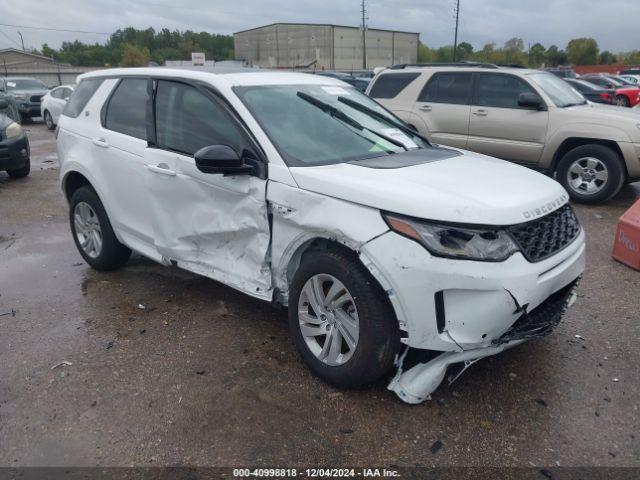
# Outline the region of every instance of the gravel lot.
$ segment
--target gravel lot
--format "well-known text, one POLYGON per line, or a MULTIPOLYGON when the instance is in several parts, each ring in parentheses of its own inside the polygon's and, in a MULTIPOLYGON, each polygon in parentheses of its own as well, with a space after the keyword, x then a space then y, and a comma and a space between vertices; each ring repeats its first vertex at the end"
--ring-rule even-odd
POLYGON ((109 274, 93 271, 80 259, 69 233, 67 205, 59 189, 54 135, 39 124, 26 125, 31 140, 33 168, 31 176, 17 182, 0 172, 0 313, 17 312, 0 316, 0 466, 104 465, 285 466, 324 465, 383 466, 640 466, 640 349, 640 274, 610 259, 616 221, 640 191, 639 185, 626 187, 608 206, 576 208, 588 237, 588 266, 576 303, 554 335, 474 364, 453 386, 441 385, 432 401, 416 406, 404 405, 381 383, 362 390, 338 390, 315 378, 298 358, 289 336, 285 314, 213 281, 134 257, 126 268, 109 274), (64 360, 72 364, 51 369, 64 360))

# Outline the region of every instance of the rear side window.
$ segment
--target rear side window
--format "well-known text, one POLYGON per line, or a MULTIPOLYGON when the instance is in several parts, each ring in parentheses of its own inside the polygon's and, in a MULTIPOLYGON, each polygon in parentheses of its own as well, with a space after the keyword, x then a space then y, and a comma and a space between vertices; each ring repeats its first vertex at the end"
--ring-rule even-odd
POLYGON ((387 74, 381 74, 377 79, 371 89, 369 95, 370 97, 375 98, 389 99, 394 98, 421 74, 417 73, 389 73, 387 74))
POLYGON ((156 126, 157 146, 191 155, 205 146, 224 144, 233 147, 238 153, 242 152, 243 136, 236 125, 221 105, 206 96, 195 88, 191 86, 176 82, 160 80, 157 87, 156 98, 156 126))
POLYGON ((418 99, 421 102, 426 102, 452 104, 467 105, 471 103, 471 97, 472 73, 436 73, 430 80, 421 93, 418 99))
POLYGON ((144 140, 146 140, 146 108, 148 97, 147 85, 149 81, 145 78, 125 78, 120 81, 108 103, 106 113, 104 117, 104 127, 113 131, 144 140))
POLYGON ((63 115, 73 118, 76 118, 82 111, 93 95, 103 82, 103 78, 90 78, 88 79, 82 80, 75 90, 69 101, 67 103, 63 111, 63 115))
POLYGON ((500 108, 511 108, 515 109, 520 108, 518 102, 520 94, 525 93, 535 93, 527 83, 520 79, 511 75, 497 74, 479 74, 477 85, 478 96, 476 104, 479 106, 484 106, 500 108))

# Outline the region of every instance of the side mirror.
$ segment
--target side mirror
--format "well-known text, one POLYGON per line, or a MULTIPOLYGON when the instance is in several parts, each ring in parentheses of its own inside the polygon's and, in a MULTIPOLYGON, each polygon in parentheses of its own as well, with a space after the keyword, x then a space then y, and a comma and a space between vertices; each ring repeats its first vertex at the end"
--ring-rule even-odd
POLYGON ((194 155, 196 166, 201 172, 211 174, 236 175, 253 173, 253 167, 245 165, 239 154, 231 147, 227 145, 213 145, 204 147, 197 151, 194 155))
POLYGON ((3 109, 5 109, 9 107, 9 105, 7 101, 3 99, 0 99, 0 110, 3 109))
POLYGON ((548 110, 542 98, 538 95, 534 93, 526 92, 519 95, 518 101, 518 105, 521 107, 538 110, 548 110))

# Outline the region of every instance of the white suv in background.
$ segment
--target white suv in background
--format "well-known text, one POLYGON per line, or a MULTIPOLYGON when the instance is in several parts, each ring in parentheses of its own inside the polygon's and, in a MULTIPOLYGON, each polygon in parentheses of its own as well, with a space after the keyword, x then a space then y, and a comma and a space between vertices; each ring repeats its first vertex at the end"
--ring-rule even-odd
POLYGON ((108 270, 124 266, 133 250, 164 265, 174 265, 211 278, 262 300, 288 305, 290 327, 298 349, 315 373, 333 384, 349 386, 367 384, 386 374, 396 363, 397 373, 389 386, 406 402, 421 402, 437 387, 449 365, 485 357, 546 334, 560 321, 585 262, 585 238, 563 188, 549 177, 510 163, 449 148, 434 147, 367 96, 338 80, 317 75, 260 72, 219 74, 153 68, 108 70, 84 75, 60 119, 57 144, 61 166, 61 185, 70 206, 70 227, 80 254, 95 269, 108 270), (411 362, 404 355, 410 348, 442 352, 426 363, 411 362))
POLYGON ((469 150, 516 162, 554 174, 574 200, 587 203, 604 203, 617 193, 625 183, 640 179, 640 119, 635 111, 590 103, 565 81, 548 72, 516 68, 503 68, 488 64, 462 64, 417 66, 399 65, 378 73, 366 93, 435 143, 469 150))

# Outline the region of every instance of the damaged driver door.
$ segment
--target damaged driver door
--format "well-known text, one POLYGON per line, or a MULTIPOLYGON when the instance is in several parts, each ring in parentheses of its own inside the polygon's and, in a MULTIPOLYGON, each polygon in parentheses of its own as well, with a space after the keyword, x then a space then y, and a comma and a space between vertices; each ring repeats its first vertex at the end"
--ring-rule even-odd
POLYGON ((216 280, 259 298, 270 298, 271 278, 266 258, 270 239, 266 200, 266 180, 263 175, 248 174, 230 175, 202 172, 196 165, 194 153, 206 146, 225 145, 242 154, 255 152, 255 146, 224 104, 204 88, 177 81, 157 80, 154 84, 154 137, 145 153, 149 198, 156 248, 165 261, 216 280))

